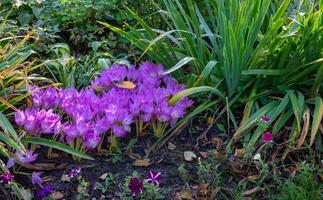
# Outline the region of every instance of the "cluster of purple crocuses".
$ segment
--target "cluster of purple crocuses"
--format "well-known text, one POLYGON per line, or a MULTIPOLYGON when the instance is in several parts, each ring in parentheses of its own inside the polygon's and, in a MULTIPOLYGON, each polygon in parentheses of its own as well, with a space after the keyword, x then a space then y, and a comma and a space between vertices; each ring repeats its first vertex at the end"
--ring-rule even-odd
POLYGON ((33 86, 30 90, 33 103, 32 107, 16 112, 15 117, 17 125, 22 126, 27 133, 34 135, 47 134, 52 134, 62 141, 73 145, 82 143, 83 146, 88 149, 95 148, 100 142, 104 133, 111 130, 114 136, 119 137, 125 136, 130 132, 132 123, 136 125, 137 135, 141 134, 143 129, 150 125, 153 129, 156 136, 161 136, 168 126, 172 126, 176 123, 178 119, 183 117, 187 108, 192 105, 192 101, 186 97, 172 105, 168 104, 169 99, 179 92, 185 89, 185 86, 178 84, 176 80, 169 76, 164 74, 163 66, 154 64, 149 62, 144 62, 137 67, 133 65, 129 67, 125 66, 113 65, 101 73, 100 76, 93 80, 90 86, 80 91, 72 88, 58 90, 52 87, 46 89, 42 89, 33 86))

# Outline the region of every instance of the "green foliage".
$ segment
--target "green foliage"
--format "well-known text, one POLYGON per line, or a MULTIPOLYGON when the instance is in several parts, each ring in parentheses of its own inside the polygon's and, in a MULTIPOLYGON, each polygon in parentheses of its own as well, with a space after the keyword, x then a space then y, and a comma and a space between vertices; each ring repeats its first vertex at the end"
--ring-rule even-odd
POLYGON ((319 184, 318 178, 317 175, 321 173, 316 169, 312 167, 311 168, 309 164, 301 164, 300 168, 300 172, 294 177, 290 177, 287 181, 282 179, 277 187, 278 191, 278 195, 273 195, 271 199, 284 200, 301 200, 305 199, 318 200, 323 198, 322 188, 322 184, 319 184))
POLYGON ((105 178, 103 183, 96 182, 95 187, 95 189, 97 189, 101 191, 102 193, 103 194, 109 191, 111 186, 116 185, 117 183, 118 174, 116 175, 113 174, 109 172, 105 178))
MULTIPOLYGON (((45 39, 44 43, 51 43, 59 38, 59 41, 66 41, 74 49, 80 52, 89 51, 93 41, 105 41, 101 48, 106 50, 113 51, 117 48, 122 48, 127 49, 127 45, 124 41, 120 41, 113 33, 109 33, 99 27, 96 21, 99 20, 107 21, 118 26, 122 26, 126 22, 131 23, 133 18, 128 12, 125 12, 124 6, 126 5, 139 12, 143 15, 148 15, 154 12, 154 1, 150 0, 139 1, 113 0, 68 0, 29 0, 25 1, 6 1, 2 3, 1 8, 8 8, 13 7, 11 18, 17 20, 21 26, 32 27, 36 28, 38 33, 45 39)), ((161 19, 153 16, 148 16, 145 18, 155 24, 161 23, 161 19)))
POLYGON ((269 0, 261 1, 249 0, 245 1, 235 0, 208 0, 198 4, 194 1, 188 0, 184 3, 178 0, 164 0, 165 10, 161 10, 162 16, 170 27, 166 30, 161 30, 146 23, 144 19, 130 9, 131 15, 140 23, 141 29, 128 24, 128 31, 107 23, 102 23, 103 25, 127 39, 153 60, 165 64, 177 79, 185 82, 188 87, 206 85, 212 87, 228 99, 219 102, 218 106, 222 106, 228 117, 237 130, 234 136, 235 141, 245 138, 245 145, 252 149, 263 132, 258 129, 253 132, 257 120, 261 115, 268 114, 276 120, 275 133, 281 130, 286 124, 293 127, 289 136, 293 147, 299 138, 298 147, 303 146, 300 136, 306 137, 307 132, 306 128, 308 123, 311 124, 311 143, 313 143, 316 134, 318 125, 322 118, 320 99, 323 74, 322 64, 323 60, 323 40, 321 36, 323 24, 322 5, 315 1, 292 3, 288 0, 274 2, 269 0), (239 128, 233 111, 245 105, 241 123, 239 128), (302 123, 302 117, 308 115, 314 116, 308 122, 302 123), (316 102, 313 108, 313 97, 316 102), (278 119, 283 119, 284 123, 278 119))
POLYGON ((128 176, 126 177, 123 185, 122 184, 122 189, 121 198, 124 199, 133 200, 137 199, 139 200, 152 199, 156 200, 165 198, 164 193, 164 191, 159 187, 149 183, 145 181, 143 181, 143 192, 137 195, 138 196, 133 196, 132 197, 131 192, 128 186, 130 182, 131 177, 134 177, 139 179, 141 178, 140 174, 136 171, 133 171, 132 176, 128 176))

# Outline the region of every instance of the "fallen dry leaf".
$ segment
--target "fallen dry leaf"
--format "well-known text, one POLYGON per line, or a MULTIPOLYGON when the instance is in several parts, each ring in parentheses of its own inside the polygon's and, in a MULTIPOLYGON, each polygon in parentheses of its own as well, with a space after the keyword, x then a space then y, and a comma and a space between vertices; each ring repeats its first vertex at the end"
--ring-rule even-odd
POLYGON ((191 193, 193 192, 189 191, 185 190, 187 191, 183 191, 180 193, 180 197, 183 199, 192 199, 193 194, 191 193))
POLYGON ((239 148, 235 149, 235 154, 234 155, 239 158, 243 157, 244 153, 245 153, 245 149, 244 148, 238 149, 239 148))
POLYGON ((53 176, 45 176, 42 178, 43 182, 55 182, 57 179, 57 177, 53 176))
POLYGON ((167 146, 169 150, 175 150, 176 148, 176 147, 173 143, 169 142, 168 141, 168 146, 167 146))
POLYGON ((53 159, 61 157, 60 156, 60 154, 56 153, 50 153, 48 156, 49 159, 53 159))
POLYGON ((254 188, 246 191, 244 193, 243 191, 243 196, 248 196, 258 191, 259 190, 259 186, 258 186, 254 188))
POLYGON ((63 174, 61 178, 61 181, 66 182, 70 182, 71 180, 72 179, 65 174, 63 174))
POLYGON ((178 191, 175 195, 175 196, 174 200, 182 200, 182 199, 179 192, 178 191))
POLYGON ((209 156, 208 152, 199 152, 203 159, 204 158, 208 158, 208 154, 209 156))
POLYGON ((198 185, 198 190, 199 194, 204 196, 208 194, 208 190, 209 184, 205 183, 202 183, 198 185))
POLYGON ((213 137, 212 140, 212 145, 216 147, 216 150, 221 151, 223 145, 223 141, 219 138, 217 137, 213 137))
POLYGON ((150 164, 151 166, 150 159, 146 158, 148 159, 139 160, 135 160, 132 165, 135 166, 144 167, 148 167, 150 164))
POLYGON ((105 180, 108 175, 108 173, 106 173, 102 174, 99 178, 102 180, 105 180))
POLYGON ((136 86, 133 82, 129 81, 122 81, 118 82, 115 82, 114 85, 120 88, 127 89, 132 89, 136 88, 136 86))
POLYGON ((57 191, 55 192, 50 196, 55 200, 63 199, 64 195, 65 194, 60 193, 62 192, 57 191))
POLYGON ((187 161, 191 161, 195 158, 197 157, 196 154, 191 151, 185 151, 184 154, 184 159, 187 161))

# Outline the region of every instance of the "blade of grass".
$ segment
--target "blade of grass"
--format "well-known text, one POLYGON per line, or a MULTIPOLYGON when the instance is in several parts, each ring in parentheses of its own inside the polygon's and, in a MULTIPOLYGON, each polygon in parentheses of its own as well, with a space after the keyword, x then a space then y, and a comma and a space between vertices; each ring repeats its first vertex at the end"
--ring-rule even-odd
POLYGON ((22 138, 22 142, 30 143, 31 144, 36 144, 46 146, 48 147, 57 149, 78 157, 90 160, 94 160, 93 158, 85 154, 80 152, 65 144, 64 144, 47 139, 38 137, 24 136, 26 137, 22 138))

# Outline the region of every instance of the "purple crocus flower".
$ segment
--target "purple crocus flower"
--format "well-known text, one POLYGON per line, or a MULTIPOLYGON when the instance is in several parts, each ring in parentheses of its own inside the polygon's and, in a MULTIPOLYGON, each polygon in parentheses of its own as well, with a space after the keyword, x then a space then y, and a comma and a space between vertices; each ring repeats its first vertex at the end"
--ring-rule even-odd
POLYGON ((271 119, 269 116, 263 115, 260 120, 264 123, 268 123, 272 120, 271 119))
POLYGON ((14 175, 9 172, 7 172, 3 173, 0 177, 0 183, 7 184, 11 183, 14 177, 14 175))
MULTIPOLYGON (((101 140, 103 133, 111 130, 116 137, 122 137, 127 135, 131 130, 131 125, 135 122, 139 124, 145 123, 163 125, 163 127, 174 126, 179 119, 184 117, 186 109, 191 106, 193 102, 186 97, 180 100, 173 105, 168 104, 169 99, 179 92, 185 89, 185 86, 178 83, 177 80, 168 75, 163 74, 164 71, 163 66, 146 61, 137 66, 114 65, 101 72, 99 76, 92 81, 90 86, 79 91, 75 88, 71 88, 58 90, 52 86, 45 89, 41 89, 35 86, 29 88, 33 102, 33 106, 22 111, 18 111, 15 115, 17 125, 22 126, 27 133, 32 135, 49 134, 60 135, 60 140, 70 144, 74 143, 77 138, 82 140, 82 147, 91 148, 95 148, 101 140), (132 81, 137 87, 130 89, 126 89, 115 84, 122 81, 132 81)), ((29 156, 23 155, 19 155, 24 162, 29 156)))
POLYGON ((130 182, 128 186, 131 191, 132 196, 135 196, 141 193, 142 193, 143 188, 143 184, 142 181, 137 178, 133 177, 131 177, 130 182))
POLYGON ((7 167, 8 169, 14 166, 14 160, 15 159, 11 158, 7 161, 6 165, 6 169, 7 167))
POLYGON ((38 156, 38 154, 34 154, 32 150, 27 150, 26 153, 26 155, 25 155, 20 152, 16 152, 17 157, 20 162, 23 163, 28 163, 32 162, 36 160, 38 156))
POLYGON ((36 185, 34 184, 36 184, 40 186, 41 188, 42 186, 42 180, 41 175, 44 173, 42 172, 33 172, 32 175, 32 179, 31 177, 32 184, 36 185))
POLYGON ((160 172, 157 172, 153 170, 150 170, 149 175, 148 173, 148 178, 146 180, 147 182, 158 186, 160 182, 161 174, 160 172))
POLYGON ((22 126, 24 123, 26 117, 24 112, 22 111, 17 111, 15 114, 15 121, 18 126, 22 126))
POLYGON ((67 176, 71 178, 77 177, 76 176, 81 172, 81 168, 79 167, 75 167, 73 168, 72 168, 70 172, 65 176, 67 176))
POLYGON ((41 199, 48 197, 53 191, 53 189, 51 185, 48 184, 43 187, 40 187, 38 191, 36 193, 36 197, 40 198, 41 199))
POLYGON ((273 137, 271 133, 269 132, 265 132, 262 136, 263 141, 267 143, 268 143, 273 141, 273 137))

